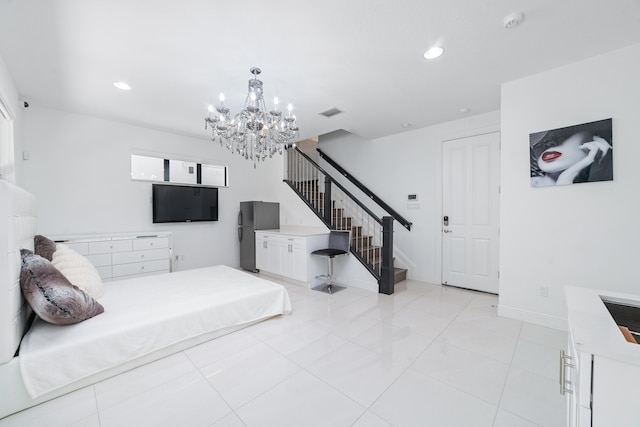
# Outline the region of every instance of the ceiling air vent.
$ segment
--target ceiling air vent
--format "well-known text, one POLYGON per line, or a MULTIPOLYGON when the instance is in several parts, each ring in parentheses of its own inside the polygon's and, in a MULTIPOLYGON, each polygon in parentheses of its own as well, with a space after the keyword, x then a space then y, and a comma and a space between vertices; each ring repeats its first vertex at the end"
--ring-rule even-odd
POLYGON ((322 115, 326 117, 331 117, 338 114, 342 113, 342 111, 335 107, 333 107, 319 113, 322 115))

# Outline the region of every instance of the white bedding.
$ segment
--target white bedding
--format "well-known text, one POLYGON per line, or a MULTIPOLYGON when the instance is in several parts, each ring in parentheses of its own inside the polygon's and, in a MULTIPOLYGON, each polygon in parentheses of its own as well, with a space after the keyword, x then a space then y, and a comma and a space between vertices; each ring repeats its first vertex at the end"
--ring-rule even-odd
POLYGON ((26 390, 34 398, 89 376, 198 335, 232 326, 244 324, 291 312, 291 305, 286 289, 282 286, 225 266, 217 266, 105 283, 103 297, 98 301, 106 308, 103 314, 75 325, 61 326, 49 324, 38 319, 23 340, 20 350, 20 368, 26 390))

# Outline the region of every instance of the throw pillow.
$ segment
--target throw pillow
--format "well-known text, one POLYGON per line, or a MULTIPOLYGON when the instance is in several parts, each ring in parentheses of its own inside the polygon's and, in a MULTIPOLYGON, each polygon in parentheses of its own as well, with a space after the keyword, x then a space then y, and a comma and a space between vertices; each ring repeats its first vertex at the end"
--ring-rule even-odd
POLYGON ((101 279, 96 269, 88 259, 64 244, 58 244, 57 249, 53 254, 51 262, 70 282, 94 298, 99 299, 103 294, 103 287, 101 279))
POLYGON ((91 297, 69 282, 48 260, 25 249, 21 249, 22 265, 20 280, 20 284, 24 297, 37 315, 47 322, 59 325, 67 325, 81 322, 104 312, 104 307, 91 297))
POLYGON ((40 235, 36 235, 34 238, 34 253, 50 261, 52 260, 53 253, 56 251, 56 243, 44 236, 40 235))

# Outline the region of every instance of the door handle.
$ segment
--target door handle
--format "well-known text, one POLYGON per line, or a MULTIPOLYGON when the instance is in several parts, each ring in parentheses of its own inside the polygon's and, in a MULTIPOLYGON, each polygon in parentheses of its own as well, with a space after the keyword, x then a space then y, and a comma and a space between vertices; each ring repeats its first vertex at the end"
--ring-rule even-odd
POLYGON ((448 230, 446 229, 442 231, 445 233, 452 233, 452 230, 448 230))

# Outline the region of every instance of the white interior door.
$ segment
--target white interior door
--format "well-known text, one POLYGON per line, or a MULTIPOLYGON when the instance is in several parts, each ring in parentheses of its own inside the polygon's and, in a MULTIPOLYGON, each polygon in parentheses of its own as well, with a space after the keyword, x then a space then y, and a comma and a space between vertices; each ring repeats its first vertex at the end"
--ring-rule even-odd
POLYGON ((442 253, 442 284, 494 293, 498 294, 499 216, 499 189, 500 133, 496 132, 443 142, 443 182, 442 253))

